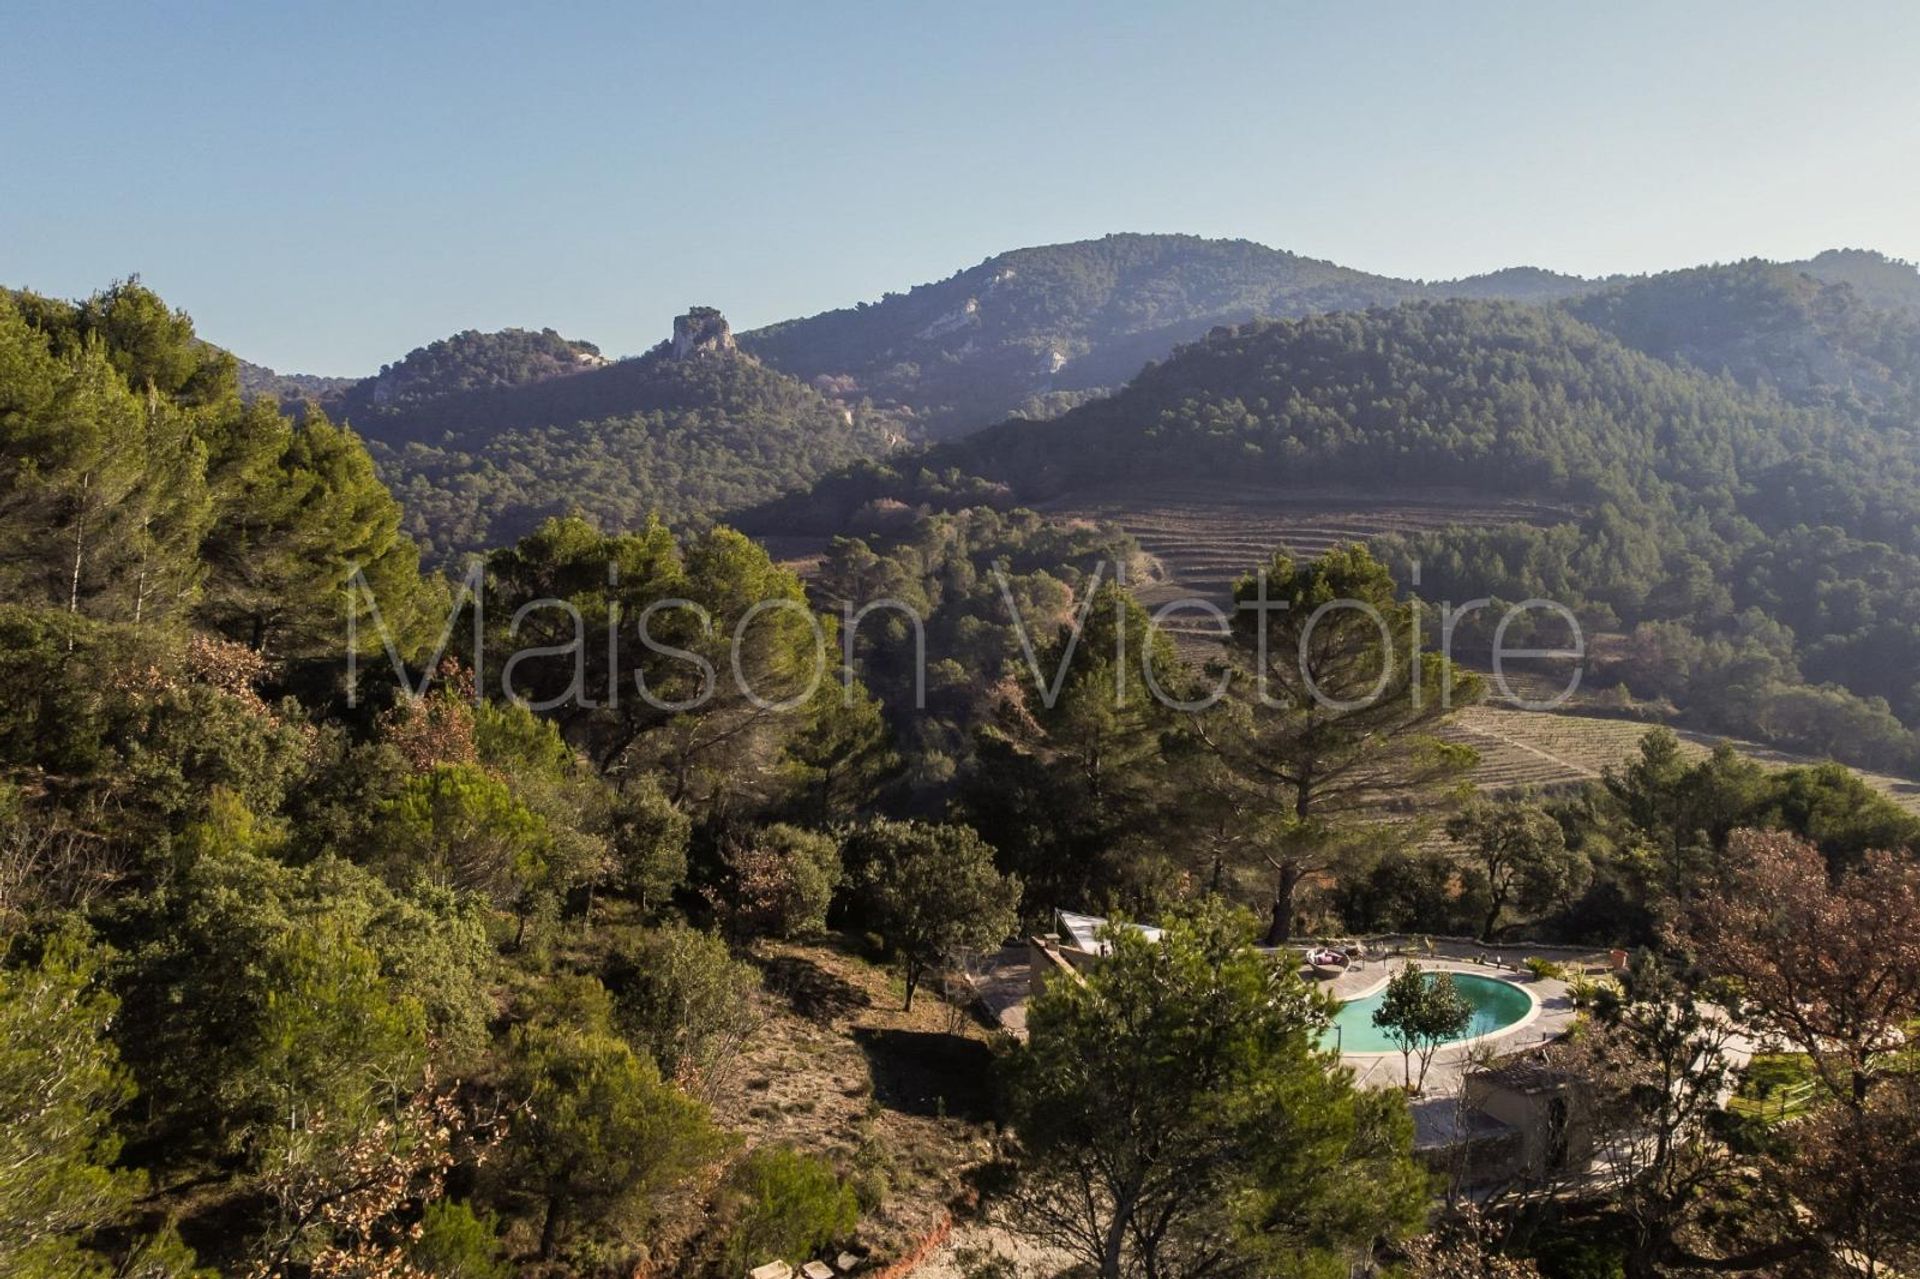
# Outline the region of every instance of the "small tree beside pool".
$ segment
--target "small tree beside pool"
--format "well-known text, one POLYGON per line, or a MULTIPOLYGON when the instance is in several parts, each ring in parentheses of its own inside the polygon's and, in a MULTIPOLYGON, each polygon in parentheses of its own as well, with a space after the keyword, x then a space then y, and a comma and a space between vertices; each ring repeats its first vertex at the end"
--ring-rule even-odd
POLYGON ((1425 974, 1416 964, 1408 963, 1388 981, 1371 1019, 1401 1051, 1408 1090, 1421 1092, 1433 1055, 1442 1044, 1462 1037, 1473 1023, 1476 1007, 1460 992, 1448 973, 1425 974), (1411 1061, 1416 1054, 1420 1063, 1418 1081, 1412 1077, 1411 1061))

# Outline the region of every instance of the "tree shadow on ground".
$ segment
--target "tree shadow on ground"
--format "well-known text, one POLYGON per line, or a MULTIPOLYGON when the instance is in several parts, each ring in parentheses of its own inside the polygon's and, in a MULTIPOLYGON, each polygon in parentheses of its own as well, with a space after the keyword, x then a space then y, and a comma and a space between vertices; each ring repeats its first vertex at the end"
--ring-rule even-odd
POLYGON ((942 1033, 861 1027, 854 1031, 854 1038, 868 1058, 876 1100, 890 1108, 908 1114, 983 1122, 995 1118, 992 1051, 983 1041, 942 1033))
POLYGON ((784 1000, 796 1014, 816 1023, 826 1024, 872 1006, 872 997, 864 990, 812 960, 800 956, 782 955, 761 961, 764 989, 784 1000))

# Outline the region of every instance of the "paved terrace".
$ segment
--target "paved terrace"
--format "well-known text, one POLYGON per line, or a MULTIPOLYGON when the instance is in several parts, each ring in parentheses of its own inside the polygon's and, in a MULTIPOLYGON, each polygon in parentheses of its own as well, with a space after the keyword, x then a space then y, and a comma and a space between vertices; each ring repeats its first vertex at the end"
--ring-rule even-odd
MULTIPOLYGON (((1317 982, 1342 1002, 1365 997, 1380 989, 1402 964, 1412 960, 1425 971, 1461 973, 1506 981, 1530 994, 1534 1007, 1521 1020, 1489 1035, 1442 1046, 1436 1053, 1427 1072, 1423 1096, 1412 1101, 1418 1147, 1449 1144, 1462 1118, 1458 1103, 1465 1071, 1492 1056, 1505 1057, 1544 1045, 1566 1033, 1577 1016, 1564 981, 1535 977, 1524 969, 1420 954, 1366 960, 1363 966, 1317 982)), ((1374 1088, 1402 1087, 1406 1063, 1399 1052, 1342 1054, 1341 1063, 1353 1071, 1357 1085, 1374 1088)), ((1527 956, 1523 950, 1500 955, 1504 964, 1519 965, 1527 956)), ((1564 964, 1565 955, 1546 956, 1564 964)))

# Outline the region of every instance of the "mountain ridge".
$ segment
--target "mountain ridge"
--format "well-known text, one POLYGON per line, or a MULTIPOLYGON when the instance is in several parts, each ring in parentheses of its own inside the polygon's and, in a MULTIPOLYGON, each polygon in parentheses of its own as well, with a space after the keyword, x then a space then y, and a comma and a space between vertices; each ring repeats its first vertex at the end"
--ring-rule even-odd
MULTIPOLYGON (((948 438, 1011 416, 1047 417, 1118 388, 1145 366, 1220 325, 1446 297, 1549 303, 1565 302, 1675 273, 1582 277, 1535 266, 1514 266, 1450 280, 1429 281, 1381 275, 1242 239, 1126 232, 1093 239, 1008 249, 934 282, 740 333, 739 347, 846 404, 869 400, 921 438, 948 438)), ((346 413, 588 371, 606 359, 592 343, 562 337, 553 330, 509 329, 488 333, 466 330, 418 348, 367 379, 333 379, 281 373, 242 362, 245 389, 287 400, 315 398, 331 411, 346 413)), ((1846 284, 1869 306, 1920 315, 1920 270, 1872 250, 1831 249, 1808 259, 1770 264, 1830 284, 1846 284)))

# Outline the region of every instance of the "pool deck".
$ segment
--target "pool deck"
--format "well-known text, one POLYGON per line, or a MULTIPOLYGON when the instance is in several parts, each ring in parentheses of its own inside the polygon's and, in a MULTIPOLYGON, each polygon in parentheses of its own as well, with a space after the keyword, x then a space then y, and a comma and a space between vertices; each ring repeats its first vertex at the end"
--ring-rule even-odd
MULTIPOLYGON (((1490 1056, 1505 1056, 1535 1048, 1563 1035, 1577 1019, 1564 981, 1533 977, 1528 971, 1446 957, 1418 954, 1368 959, 1361 968, 1325 978, 1303 967, 1303 976, 1341 1001, 1361 998, 1380 988, 1400 965, 1411 960, 1427 971, 1447 971, 1506 981, 1534 997, 1531 1014, 1493 1034, 1441 1047, 1430 1066, 1423 1095, 1411 1101, 1419 1145, 1445 1144, 1458 1121, 1458 1099, 1467 1067, 1490 1056)), ((1027 947, 1023 945, 1004 947, 979 986, 979 997, 988 1015, 1019 1038, 1025 1036, 1025 1012, 1030 989, 1027 947)), ((1357 1085, 1374 1088, 1402 1087, 1403 1065, 1399 1052, 1343 1054, 1340 1063, 1353 1071, 1357 1085)), ((1526 958, 1526 947, 1516 947, 1509 959, 1517 964, 1526 958)))
MULTIPOLYGON (((1568 995, 1566 982, 1490 965, 1420 955, 1368 960, 1359 971, 1346 971, 1317 983, 1321 989, 1344 1001, 1365 997, 1379 989, 1404 962, 1415 962, 1423 971, 1457 973, 1504 981, 1528 993, 1534 1001, 1530 1014, 1492 1034, 1443 1046, 1436 1053, 1428 1071, 1422 1096, 1412 1101, 1418 1144, 1437 1143, 1450 1133, 1457 1114, 1457 1101, 1465 1071, 1490 1056, 1507 1056, 1541 1046, 1563 1035, 1578 1017, 1568 995)), ((1340 1063, 1353 1071, 1357 1086, 1376 1088, 1401 1088, 1405 1072, 1401 1053, 1343 1053, 1340 1063)))

